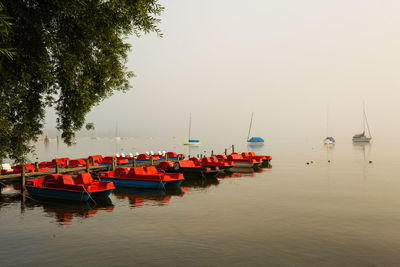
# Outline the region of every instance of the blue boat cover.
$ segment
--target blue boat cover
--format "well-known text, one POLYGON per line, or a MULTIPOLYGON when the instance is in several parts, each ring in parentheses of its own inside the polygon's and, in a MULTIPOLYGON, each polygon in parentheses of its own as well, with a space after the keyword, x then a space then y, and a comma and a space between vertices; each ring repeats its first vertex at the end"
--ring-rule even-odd
POLYGON ((189 142, 192 143, 198 143, 199 141, 200 140, 189 139, 189 142))
POLYGON ((253 137, 249 139, 248 142, 264 142, 264 139, 260 137, 253 137))
POLYGON ((325 140, 330 140, 331 142, 335 142, 335 139, 332 137, 326 137, 325 140))

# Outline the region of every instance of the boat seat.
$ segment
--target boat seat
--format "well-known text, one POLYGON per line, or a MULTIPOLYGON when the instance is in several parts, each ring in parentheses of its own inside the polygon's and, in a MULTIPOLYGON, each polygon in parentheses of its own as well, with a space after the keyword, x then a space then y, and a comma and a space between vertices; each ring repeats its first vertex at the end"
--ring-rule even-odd
POLYGON ((142 154, 141 154, 137 156, 137 160, 149 160, 149 155, 146 153, 142 154))
POLYGON ((218 163, 219 163, 219 161, 217 157, 216 156, 212 156, 211 158, 210 156, 211 162, 218 163))
POLYGON ((153 166, 147 166, 145 167, 144 168, 144 169, 147 174, 151 174, 156 175, 158 174, 157 169, 153 166))
POLYGON ((120 177, 125 176, 128 174, 129 170, 129 168, 127 167, 121 167, 117 168, 114 172, 114 176, 116 177, 120 177))
POLYGON ((79 173, 75 180, 75 184, 84 185, 88 185, 93 183, 93 179, 91 175, 88 173, 79 173))
POLYGON ((47 175, 44 179, 42 183, 43 186, 47 186, 48 184, 52 184, 54 185, 57 179, 60 175, 52 174, 51 175, 47 175))
POLYGON ((204 157, 201 162, 202 162, 202 164, 212 163, 212 161, 210 157, 204 157))
POLYGON ((172 168, 173 167, 173 163, 170 161, 163 161, 158 164, 158 168, 164 170, 168 168, 172 168))
POLYGON ((190 157, 190 160, 196 163, 201 163, 201 162, 200 158, 196 157, 192 157, 191 159, 190 157))
POLYGON ((234 153, 233 153, 227 157, 229 158, 227 159, 232 160, 239 159, 243 159, 243 158, 240 154, 234 153))
POLYGON ((137 175, 144 175, 146 174, 143 168, 144 167, 134 167, 130 169, 132 170, 130 171, 132 171, 137 175))
POLYGON ((183 161, 179 161, 179 166, 185 168, 189 168, 196 167, 196 166, 193 161, 189 160, 181 160, 183 161))
POLYGON ((60 186, 63 185, 73 185, 75 184, 74 180, 73 180, 71 175, 62 175, 58 176, 58 177, 55 183, 55 184, 60 186))

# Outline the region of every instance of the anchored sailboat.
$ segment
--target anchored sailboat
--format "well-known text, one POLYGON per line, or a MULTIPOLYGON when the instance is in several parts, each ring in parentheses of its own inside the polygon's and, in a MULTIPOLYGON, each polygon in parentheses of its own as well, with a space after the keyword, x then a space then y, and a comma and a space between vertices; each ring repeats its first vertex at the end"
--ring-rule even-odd
POLYGON ((118 142, 122 139, 121 138, 119 134, 118 123, 117 121, 116 126, 115 139, 114 140, 118 142))
POLYGON ((252 137, 250 138, 251 129, 252 125, 253 117, 253 111, 251 114, 251 119, 249 129, 247 140, 248 145, 263 145, 264 143, 264 139, 260 137, 252 137))
POLYGON ((369 127, 366 114, 365 111, 365 105, 363 102, 363 131, 361 134, 357 134, 353 136, 352 140, 354 141, 352 142, 370 142, 370 141, 372 138, 369 127), (367 136, 365 131, 366 126, 368 131, 368 136, 367 136))
POLYGON ((201 145, 201 144, 200 140, 192 139, 191 138, 191 114, 190 112, 189 125, 189 133, 188 137, 189 137, 187 142, 184 142, 183 145, 197 146, 201 145))
POLYGON ((331 136, 329 136, 329 106, 327 106, 327 136, 324 140, 323 143, 327 145, 333 144, 335 143, 335 139, 331 136))

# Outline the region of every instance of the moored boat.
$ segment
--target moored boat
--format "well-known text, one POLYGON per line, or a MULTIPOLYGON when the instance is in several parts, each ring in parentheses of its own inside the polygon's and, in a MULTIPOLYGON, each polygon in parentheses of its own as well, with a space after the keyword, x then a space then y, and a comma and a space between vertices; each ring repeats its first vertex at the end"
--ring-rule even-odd
POLYGON ((194 157, 190 158, 196 165, 200 166, 213 168, 218 167, 223 173, 223 171, 230 172, 230 170, 233 166, 235 164, 231 161, 225 160, 227 161, 219 161, 217 157, 215 156, 211 156, 213 157, 204 157, 201 159, 197 157, 194 157))
POLYGON ((266 155, 256 155, 255 152, 243 152, 241 153, 244 158, 252 158, 257 160, 261 160, 262 162, 261 167, 268 167, 270 164, 271 159, 272 161, 272 156, 266 155))
POLYGON ((152 189, 161 189, 165 187, 177 187, 181 184, 185 177, 181 174, 174 173, 158 172, 154 166, 147 166, 145 167, 120 167, 113 171, 105 172, 101 172, 98 174, 98 178, 104 181, 109 181, 114 182, 115 186, 132 187, 152 189))
POLYGON ((365 111, 365 105, 363 102, 363 131, 361 134, 357 134, 352 137, 352 141, 355 142, 360 142, 369 143, 372 138, 368 122, 367 117, 365 111), (366 128, 367 126, 368 134, 369 135, 366 135, 366 128))
POLYGON ((49 198, 61 199, 65 200, 86 201, 90 198, 104 198, 111 194, 115 187, 113 183, 102 181, 94 181, 89 173, 80 173, 74 180, 71 175, 53 174, 45 176, 47 177, 41 178, 33 179, 26 182, 26 188, 29 194, 33 196, 49 198))
POLYGON ((196 165, 192 160, 182 160, 174 163, 170 161, 163 161, 159 163, 158 168, 159 169, 163 170, 170 173, 181 173, 184 175, 185 179, 198 179, 210 177, 216 177, 219 171, 218 167, 213 168, 200 166, 196 165))
MULTIPOLYGON (((237 153, 233 153, 225 157, 229 161, 233 161, 234 163, 234 168, 257 168, 261 167, 262 161, 261 159, 258 159, 246 157, 246 158, 241 155, 242 154, 237 153)), ((219 158, 221 159, 222 154, 219 158)))

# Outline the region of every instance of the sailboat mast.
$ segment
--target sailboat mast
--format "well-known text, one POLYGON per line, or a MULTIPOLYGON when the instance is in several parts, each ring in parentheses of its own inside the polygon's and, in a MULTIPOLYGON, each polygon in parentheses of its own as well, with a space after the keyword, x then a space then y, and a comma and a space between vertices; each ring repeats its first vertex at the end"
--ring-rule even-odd
POLYGON ((373 137, 371 135, 369 126, 365 110, 365 106, 364 108, 364 118, 367 128, 369 136, 369 137, 373 137))
POLYGON ((329 134, 329 105, 327 105, 327 112, 326 127, 326 135, 328 138, 329 134))
POLYGON ((365 134, 365 101, 363 101, 363 131, 365 134))
POLYGON ((251 130, 253 117, 253 111, 251 114, 251 119, 249 128, 247 140, 249 140, 251 130))
POLYGON ((191 114, 190 112, 189 125, 189 137, 188 135, 189 139, 187 140, 190 140, 191 132, 191 114))

